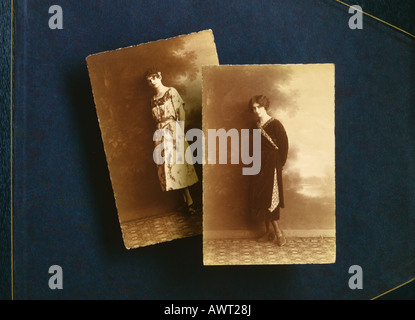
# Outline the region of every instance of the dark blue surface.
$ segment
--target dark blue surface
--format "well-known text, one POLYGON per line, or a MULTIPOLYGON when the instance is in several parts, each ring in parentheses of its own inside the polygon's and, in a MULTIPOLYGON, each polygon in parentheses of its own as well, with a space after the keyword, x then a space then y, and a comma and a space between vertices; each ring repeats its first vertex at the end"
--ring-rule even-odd
POLYGON ((365 299, 374 297, 414 277, 415 261, 414 195, 412 186, 415 176, 413 165, 415 132, 412 125, 415 119, 413 82, 414 78, 414 40, 365 16, 363 30, 349 30, 347 8, 333 1, 261 1, 63 1, 64 30, 49 30, 48 25, 50 1, 15 1, 14 153, 14 299, 365 299), (212 28, 221 64, 336 63, 336 104, 337 262, 331 265, 203 267, 201 236, 128 251, 123 246, 84 57, 90 54, 188 33, 212 28), (64 290, 54 291, 48 288, 48 267, 54 264, 62 266, 64 274, 64 290), (348 267, 359 264, 364 270, 364 290, 349 290, 348 267))
POLYGON ((0 300, 11 299, 11 232, 11 187, 11 177, 10 173, 11 161, 10 153, 11 149, 10 122, 11 108, 10 93, 11 35, 11 8, 9 2, 0 2, 0 28, 1 32, 0 37, 0 103, 1 107, 0 112, 0 190, 0 300))
POLYGON ((411 0, 401 0, 397 1, 391 0, 347 0, 342 2, 344 2, 350 5, 359 5, 363 11, 392 25, 405 31, 415 35, 415 2, 411 0))

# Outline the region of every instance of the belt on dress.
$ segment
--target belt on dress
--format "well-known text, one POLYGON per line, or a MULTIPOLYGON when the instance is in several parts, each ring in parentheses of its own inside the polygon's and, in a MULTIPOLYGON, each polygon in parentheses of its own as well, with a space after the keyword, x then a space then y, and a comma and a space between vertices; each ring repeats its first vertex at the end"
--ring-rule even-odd
POLYGON ((163 121, 157 123, 158 130, 159 129, 161 129, 165 127, 170 123, 176 120, 174 118, 170 118, 168 119, 167 119, 163 121))

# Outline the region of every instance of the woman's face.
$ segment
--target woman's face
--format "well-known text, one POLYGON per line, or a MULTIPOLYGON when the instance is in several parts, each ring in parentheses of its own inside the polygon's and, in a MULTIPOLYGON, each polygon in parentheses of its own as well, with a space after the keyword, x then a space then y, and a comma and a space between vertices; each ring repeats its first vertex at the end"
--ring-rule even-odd
POLYGON ((258 116, 256 117, 261 118, 267 115, 266 109, 264 107, 257 103, 253 103, 252 108, 252 110, 255 116, 258 116))
POLYGON ((161 75, 157 74, 153 74, 147 77, 146 78, 146 79, 148 83, 151 87, 156 88, 160 86, 161 84, 161 75))

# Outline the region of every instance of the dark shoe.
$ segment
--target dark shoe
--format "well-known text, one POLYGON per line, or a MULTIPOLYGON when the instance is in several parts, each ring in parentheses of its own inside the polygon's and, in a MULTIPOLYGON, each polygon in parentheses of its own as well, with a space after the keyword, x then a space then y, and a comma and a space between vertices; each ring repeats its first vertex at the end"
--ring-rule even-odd
POLYGON ((269 232, 267 232, 259 238, 256 240, 259 242, 265 242, 270 241, 271 235, 269 232))
POLYGON ((188 204, 184 203, 182 204, 176 208, 176 211, 179 212, 187 213, 187 205, 188 204))
POLYGON ((186 206, 187 212, 189 215, 192 215, 196 213, 196 210, 193 204, 189 206, 186 206))

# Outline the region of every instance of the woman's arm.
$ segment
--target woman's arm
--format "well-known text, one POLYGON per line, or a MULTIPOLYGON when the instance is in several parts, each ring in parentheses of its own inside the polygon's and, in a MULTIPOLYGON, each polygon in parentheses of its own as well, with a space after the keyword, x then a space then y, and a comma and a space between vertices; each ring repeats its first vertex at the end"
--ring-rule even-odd
POLYGON ((288 137, 286 133, 285 129, 281 123, 277 120, 276 119, 274 129, 275 127, 275 132, 277 139, 276 143, 279 148, 279 154, 281 166, 284 166, 286 162, 288 153, 289 146, 288 137))
POLYGON ((179 121, 185 121, 185 113, 184 106, 185 104, 180 95, 175 88, 172 88, 171 91, 172 96, 172 100, 176 115, 176 120, 179 121))

